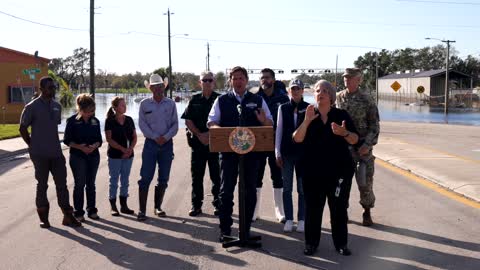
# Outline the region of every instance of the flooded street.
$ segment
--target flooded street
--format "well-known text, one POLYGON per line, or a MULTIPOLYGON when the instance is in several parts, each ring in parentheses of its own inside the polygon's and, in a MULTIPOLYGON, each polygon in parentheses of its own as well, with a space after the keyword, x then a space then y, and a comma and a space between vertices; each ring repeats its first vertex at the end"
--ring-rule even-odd
MULTIPOLYGON (((379 107, 381 121, 417 122, 432 123, 446 123, 444 115, 443 108, 431 108, 427 105, 423 106, 410 106, 403 103, 392 101, 384 101, 380 100, 379 107)), ((472 125, 480 126, 480 112, 464 112, 450 111, 447 120, 449 124, 472 125)), ((104 125, 106 112, 110 106, 110 103, 115 94, 96 94, 96 117, 101 121, 102 131, 104 125)), ((135 96, 124 94, 127 105, 127 114, 134 119, 136 127, 138 128, 138 118, 139 102, 142 96, 135 96)), ((64 108, 62 112, 62 122, 59 127, 59 131, 64 131, 67 118, 75 113, 75 106, 68 108, 64 108)), ((176 103, 179 120, 179 128, 185 128, 184 121, 180 117, 189 101, 184 99, 176 103)), ((313 95, 305 94, 305 101, 313 104, 313 95)))

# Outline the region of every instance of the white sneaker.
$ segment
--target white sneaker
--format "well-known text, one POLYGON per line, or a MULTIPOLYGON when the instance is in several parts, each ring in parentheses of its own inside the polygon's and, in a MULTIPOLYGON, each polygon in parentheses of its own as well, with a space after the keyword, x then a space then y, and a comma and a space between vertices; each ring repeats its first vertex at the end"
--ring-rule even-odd
POLYGON ((285 223, 283 230, 285 232, 292 232, 293 230, 293 221, 291 220, 287 220, 285 223))
POLYGON ((296 231, 300 233, 303 233, 304 231, 304 222, 303 220, 299 220, 297 226, 296 231))

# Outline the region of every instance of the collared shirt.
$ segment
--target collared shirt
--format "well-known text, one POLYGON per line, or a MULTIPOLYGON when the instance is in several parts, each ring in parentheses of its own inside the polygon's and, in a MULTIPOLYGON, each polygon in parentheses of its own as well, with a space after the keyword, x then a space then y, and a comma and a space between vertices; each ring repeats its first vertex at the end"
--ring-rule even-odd
POLYGON ((139 111, 139 120, 138 120, 140 129, 146 138, 149 138, 154 140, 162 136, 168 141, 178 133, 178 119, 176 105, 174 101, 164 96, 160 102, 155 101, 152 96, 151 98, 147 98, 141 101, 139 111))
POLYGON ((61 105, 57 102, 53 100, 49 102, 40 97, 38 97, 27 104, 23 110, 20 121, 20 125, 27 127, 31 126, 31 141, 29 146, 30 154, 42 157, 58 157, 62 155, 58 133, 58 126, 61 122, 61 105))
POLYGON ((208 99, 204 97, 202 93, 196 94, 192 96, 192 98, 186 107, 184 112, 181 117, 182 119, 191 120, 197 129, 201 132, 207 132, 208 130, 206 124, 208 120, 208 115, 212 107, 214 102, 218 98, 219 94, 213 91, 208 99))
MULTIPOLYGON (((81 118, 77 119, 77 114, 76 114, 67 119, 67 124, 65 130, 63 143, 69 147, 70 143, 92 145, 99 142, 99 148, 102 143, 102 139, 100 126, 100 122, 96 117, 92 116, 86 122, 81 118)), ((74 148, 70 146, 70 154, 73 154, 84 157, 87 156, 84 152, 79 149, 74 148)), ((98 155, 99 153, 98 148, 89 155, 98 155)))
MULTIPOLYGON (((207 126, 211 123, 219 124, 221 119, 221 115, 220 108, 218 101, 219 99, 217 98, 214 103, 210 112, 208 116, 207 126)), ((262 108, 265 112, 266 118, 273 121, 271 113, 264 99, 262 97, 262 108)), ((243 99, 243 96, 240 96, 237 92, 232 89, 233 93, 238 102, 241 103, 243 99)))

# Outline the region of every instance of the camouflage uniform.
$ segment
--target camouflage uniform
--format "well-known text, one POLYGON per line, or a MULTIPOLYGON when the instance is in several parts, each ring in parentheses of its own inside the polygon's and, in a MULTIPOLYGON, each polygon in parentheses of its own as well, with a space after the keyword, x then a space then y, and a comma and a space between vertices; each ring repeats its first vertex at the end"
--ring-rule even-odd
POLYGON ((375 158, 372 153, 372 149, 377 143, 380 130, 378 109, 373 99, 366 93, 359 89, 353 93, 349 93, 347 89, 337 93, 336 106, 347 111, 350 115, 358 131, 359 139, 358 147, 352 148, 352 155, 357 165, 357 169, 355 174, 360 194, 360 204, 365 208, 374 208, 375 198, 373 188, 374 162, 375 158), (363 145, 367 146, 370 149, 368 155, 360 157, 357 150, 363 145), (365 175, 362 182, 362 178, 361 171, 365 171, 365 175))

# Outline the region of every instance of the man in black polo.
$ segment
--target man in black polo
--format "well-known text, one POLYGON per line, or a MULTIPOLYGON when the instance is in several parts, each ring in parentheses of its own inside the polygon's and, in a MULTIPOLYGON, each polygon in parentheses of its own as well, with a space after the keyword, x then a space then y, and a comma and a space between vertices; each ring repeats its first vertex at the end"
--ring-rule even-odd
POLYGON ((49 202, 47 196, 48 180, 49 172, 51 172, 55 183, 58 203, 64 214, 62 224, 68 226, 77 227, 82 225, 72 215, 73 210, 69 202, 69 194, 66 183, 67 174, 65 163, 65 158, 61 150, 58 134, 58 125, 61 121, 61 105, 54 100, 56 85, 51 77, 42 77, 39 82, 41 94, 25 106, 21 116, 19 131, 23 139, 28 146, 29 153, 35 170, 35 177, 37 181, 36 198, 37 213, 39 214, 41 228, 49 228, 50 224, 48 220, 49 210, 49 202), (31 126, 31 137, 27 128, 31 126))
POLYGON ((220 188, 220 178, 219 157, 218 153, 209 152, 209 131, 207 125, 208 115, 212 107, 213 103, 220 94, 213 91, 215 84, 214 74, 210 71, 201 73, 200 80, 202 91, 203 92, 193 95, 184 112, 181 117, 185 122, 187 128, 187 137, 188 143, 191 148, 191 164, 192 186, 192 193, 191 197, 192 203, 192 207, 189 213, 190 216, 196 216, 202 213, 202 207, 204 196, 203 180, 207 163, 208 161, 209 172, 212 183, 211 191, 213 195, 214 216, 219 214, 219 201, 218 197, 220 188))
MULTIPOLYGON (((257 178, 257 201, 253 217, 253 220, 256 220, 258 215, 260 206, 261 190, 263 183, 264 172, 268 159, 268 164, 270 168, 270 173, 274 191, 274 199, 275 215, 278 221, 285 222, 285 216, 283 202, 283 183, 281 169, 276 164, 276 159, 274 150, 267 152, 258 153, 261 157, 257 178)), ((258 93, 265 101, 272 115, 273 120, 274 130, 276 129, 278 107, 282 104, 289 102, 289 98, 284 84, 280 81, 276 81, 274 72, 271 68, 266 68, 261 71, 260 86, 258 93)))
MULTIPOLYGON (((216 99, 209 114, 207 124, 210 128, 225 127, 233 127, 240 126, 241 122, 245 126, 272 126, 273 124, 270 112, 264 100, 258 95, 248 92, 246 89, 248 81, 248 74, 245 68, 237 66, 232 69, 229 76, 231 86, 233 89, 227 93, 222 95, 216 99)), ((219 215, 221 232, 220 241, 224 242, 224 236, 229 236, 231 233, 232 219, 234 192, 237 181, 239 170, 239 155, 235 153, 221 153, 221 184, 219 197, 220 199, 220 211, 219 215)), ((257 152, 251 152, 244 155, 245 202, 246 233, 249 234, 251 222, 256 201, 256 179, 259 161, 257 152)))

